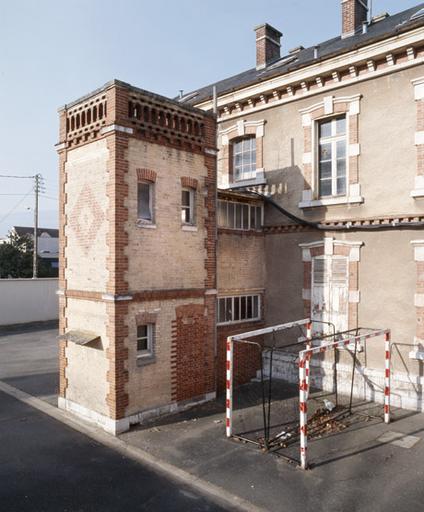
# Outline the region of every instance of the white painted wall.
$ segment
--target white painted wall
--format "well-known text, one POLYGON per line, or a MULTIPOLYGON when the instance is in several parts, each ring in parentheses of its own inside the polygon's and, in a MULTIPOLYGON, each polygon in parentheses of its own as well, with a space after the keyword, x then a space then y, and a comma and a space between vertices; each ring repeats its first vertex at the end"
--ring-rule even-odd
POLYGON ((58 318, 58 298, 56 294, 58 287, 58 278, 40 278, 38 279, 0 279, 0 325, 7 325, 50 320, 54 320, 58 318))

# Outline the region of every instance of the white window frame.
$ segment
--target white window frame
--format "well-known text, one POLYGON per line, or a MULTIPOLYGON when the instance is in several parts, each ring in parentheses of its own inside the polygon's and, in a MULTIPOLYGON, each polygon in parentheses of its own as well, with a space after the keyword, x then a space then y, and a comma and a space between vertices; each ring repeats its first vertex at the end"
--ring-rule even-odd
POLYGON ((154 324, 150 323, 142 324, 137 325, 136 329, 136 339, 137 355, 137 359, 143 359, 141 358, 151 357, 153 354, 154 330, 154 324), (138 350, 138 342, 141 340, 147 340, 147 349, 143 350, 138 350), (147 331, 147 336, 138 336, 138 328, 147 326, 146 333, 147 331))
POLYGON ((262 231, 263 227, 264 213, 263 204, 256 204, 246 203, 234 201, 228 201, 224 199, 218 199, 218 226, 219 228, 235 230, 240 231, 262 231), (243 210, 241 212, 241 227, 237 227, 237 204, 242 209, 244 205, 248 207, 248 225, 246 226, 244 225, 243 214, 243 210), (222 203, 226 203, 226 225, 219 224, 219 210, 222 203), (260 225, 254 228, 252 226, 252 209, 260 209, 259 219, 260 225), (229 204, 234 204, 233 221, 231 226, 229 220, 230 215, 229 210, 229 204))
POLYGON ((137 182, 137 220, 140 224, 153 225, 155 224, 154 203, 154 188, 155 186, 153 182, 141 180, 137 182), (149 208, 151 216, 151 219, 145 219, 140 217, 138 209, 139 207, 139 195, 138 188, 140 184, 149 186, 149 208))
POLYGON ((251 180, 256 178, 257 163, 256 154, 257 149, 256 144, 256 136, 250 136, 239 139, 234 140, 232 143, 232 164, 233 182, 241 182, 251 180), (249 154, 249 172, 244 170, 243 154, 249 154), (241 160, 241 164, 236 167, 236 155, 242 155, 241 160), (245 151, 244 146, 249 142, 249 148, 245 151), (240 169, 240 174, 237 178, 237 170, 235 169, 240 169), (241 150, 236 152, 238 146, 240 146, 241 150), (254 142, 254 148, 251 146, 254 142), (252 158, 253 152, 254 154, 254 158, 252 158))
MULTIPOLYGON (((258 321, 262 319, 262 296, 258 292, 253 294, 246 294, 226 296, 222 296, 218 297, 217 304, 217 325, 226 325, 244 323, 249 322, 258 321), (254 298, 257 298, 258 303, 257 310, 257 316, 248 317, 241 319, 241 308, 242 298, 246 299, 245 313, 247 314, 247 298, 251 297, 252 303, 252 314, 255 307, 253 307, 254 298), (231 320, 227 321, 220 321, 219 316, 220 304, 220 300, 225 300, 225 305, 229 300, 231 303, 231 320), (238 313, 239 319, 235 321, 235 306, 234 308, 235 299, 239 299, 239 311, 238 313)), ((227 316, 225 312, 225 317, 227 316)))
POLYGON ((181 190, 181 217, 182 225, 189 226, 194 226, 196 221, 195 208, 195 204, 196 194, 195 190, 189 187, 183 187, 181 190), (189 205, 183 205, 183 192, 189 192, 189 205), (184 220, 185 215, 183 214, 188 210, 189 212, 189 220, 188 222, 184 220))
POLYGON ((346 197, 348 189, 348 140, 348 118, 346 114, 339 115, 316 120, 316 134, 315 157, 317 173, 316 174, 316 185, 317 197, 320 199, 325 199, 341 197, 346 197), (325 195, 321 195, 321 169, 320 162, 321 146, 325 144, 331 145, 331 194, 325 195), (345 182, 344 192, 340 193, 337 192, 337 143, 344 141, 345 151, 345 174, 344 178, 345 182), (331 135, 326 137, 320 137, 320 125, 327 122, 331 122, 331 135), (344 118, 345 122, 345 132, 341 135, 336 134, 337 120, 344 118))

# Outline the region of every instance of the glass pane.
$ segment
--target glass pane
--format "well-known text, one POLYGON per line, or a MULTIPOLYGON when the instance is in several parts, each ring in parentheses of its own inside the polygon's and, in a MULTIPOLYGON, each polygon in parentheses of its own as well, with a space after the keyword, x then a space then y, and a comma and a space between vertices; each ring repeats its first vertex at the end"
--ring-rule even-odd
POLYGON ((242 227, 242 206, 241 204, 237 204, 235 205, 236 211, 236 222, 235 226, 237 229, 241 229, 242 227))
POLYGON ((332 149, 331 144, 321 144, 320 147, 320 153, 319 157, 320 161, 322 161, 331 160, 332 156, 332 149))
POLYGON ((321 121, 319 127, 319 136, 320 138, 327 137, 331 136, 331 120, 327 120, 329 121, 321 121))
POLYGON ((227 227, 227 202, 223 201, 218 201, 218 226, 221 227, 227 227))
POLYGON ((137 327, 137 338, 147 337, 147 325, 140 325, 138 326, 137 327))
POLYGON ((257 229, 256 208, 257 207, 252 207, 254 206, 250 207, 250 229, 257 229))
POLYGON ((218 321, 219 322, 225 322, 225 298, 220 298, 219 301, 218 321))
POLYGON ((232 298, 226 298, 226 310, 225 321, 227 322, 231 322, 232 320, 232 298))
POLYGON ((346 178, 344 177, 340 177, 342 178, 337 178, 337 194, 343 195, 346 194, 346 178))
POLYGON ((344 177, 346 174, 346 160, 344 159, 338 159, 337 162, 337 177, 344 177))
POLYGON ((137 351, 147 351, 148 349, 148 341, 147 337, 145 338, 141 338, 137 340, 137 351))
POLYGON ((234 297, 234 321, 236 321, 240 320, 240 301, 239 297, 234 297))
POLYGON ((331 161, 325 161, 320 163, 319 172, 320 170, 320 178, 322 179, 329 178, 331 177, 331 173, 332 165, 331 161))
POLYGON ((259 311, 258 296, 253 296, 253 318, 258 318, 259 316, 259 311))
POLYGON ((190 215, 190 208, 184 207, 182 209, 182 222, 185 223, 189 223, 191 222, 190 215))
POLYGON ((243 218, 243 226, 242 224, 243 229, 249 229, 249 205, 243 205, 242 209, 243 211, 242 220, 243 218))
POLYGON ((150 206, 150 195, 151 185, 144 183, 138 183, 138 218, 146 220, 152 220, 152 216, 150 206))
POLYGON ((241 165, 242 161, 242 155, 244 154, 239 153, 241 154, 235 154, 234 159, 234 163, 235 167, 239 167, 241 165))
POLYGON ((330 196, 332 193, 331 187, 332 181, 331 179, 326 179, 324 180, 320 180, 319 186, 320 190, 319 189, 320 196, 330 196))
POLYGON ((256 228, 259 229, 262 225, 262 208, 260 207, 256 207, 256 228))
POLYGON ((233 152, 235 156, 237 153, 241 153, 242 149, 242 142, 237 142, 233 144, 233 152))
POLYGON ((234 211, 234 207, 235 207, 234 203, 228 203, 228 227, 230 228, 234 228, 235 226, 234 211))
POLYGON ((242 319, 242 320, 246 319, 246 297, 241 297, 241 310, 240 319, 242 319))
POLYGON ((346 156, 346 143, 343 139, 342 141, 338 141, 337 144, 336 154, 338 159, 347 157, 346 156))
POLYGON ((246 296, 247 306, 247 318, 250 319, 253 317, 252 310, 252 296, 248 296, 247 298, 246 296))
POLYGON ((336 119, 336 133, 337 135, 341 135, 346 133, 346 119, 345 117, 341 117, 341 118, 336 119))
POLYGON ((187 190, 182 190, 182 205, 185 206, 190 206, 190 192, 187 190))

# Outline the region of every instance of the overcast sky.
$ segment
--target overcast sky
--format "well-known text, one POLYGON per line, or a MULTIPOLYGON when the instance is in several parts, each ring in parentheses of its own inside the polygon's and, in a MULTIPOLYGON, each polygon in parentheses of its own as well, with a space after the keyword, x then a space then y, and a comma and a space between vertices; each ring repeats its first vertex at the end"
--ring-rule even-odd
MULTIPOLYGON (((111 79, 115 78, 173 98, 181 88, 186 92, 255 66, 255 40, 253 27, 266 21, 283 32, 282 53, 301 44, 306 47, 340 34, 340 0, 197 0, 81 0, 13 0, 0 0, 0 174, 31 175, 40 172, 45 180, 46 191, 40 202, 40 226, 57 227, 58 170, 54 145, 57 141, 58 125, 57 108, 95 89, 111 79)), ((33 225, 33 206, 32 181, 23 179, 16 180, 0 178, 0 237, 5 235, 12 225, 33 225)), ((419 0, 373 0, 374 15, 383 11, 395 13, 418 4, 419 0)))

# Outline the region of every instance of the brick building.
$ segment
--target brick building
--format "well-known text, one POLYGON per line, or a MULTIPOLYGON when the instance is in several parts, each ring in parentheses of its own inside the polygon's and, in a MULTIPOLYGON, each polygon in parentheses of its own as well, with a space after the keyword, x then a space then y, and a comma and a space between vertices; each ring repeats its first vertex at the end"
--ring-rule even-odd
MULTIPOLYGON (((383 14, 369 19, 367 0, 341 0, 341 35, 311 48, 299 47, 281 55, 281 32, 266 24, 256 27, 256 67, 172 101, 116 81, 62 109, 59 149, 61 176, 61 405, 98 422, 112 431, 120 431, 149 414, 166 411, 208 398, 223 388, 226 335, 309 316, 334 323, 339 331, 363 326, 391 328, 393 341, 392 403, 422 411, 422 360, 424 356, 424 239, 420 232, 424 226, 424 4, 391 16, 383 14)), ((384 371, 378 354, 359 355, 371 396, 380 401, 384 371)), ((242 353, 236 359, 239 382, 254 377, 258 364, 257 353, 242 353)), ((293 361, 279 361, 277 366, 289 368, 293 361)))

